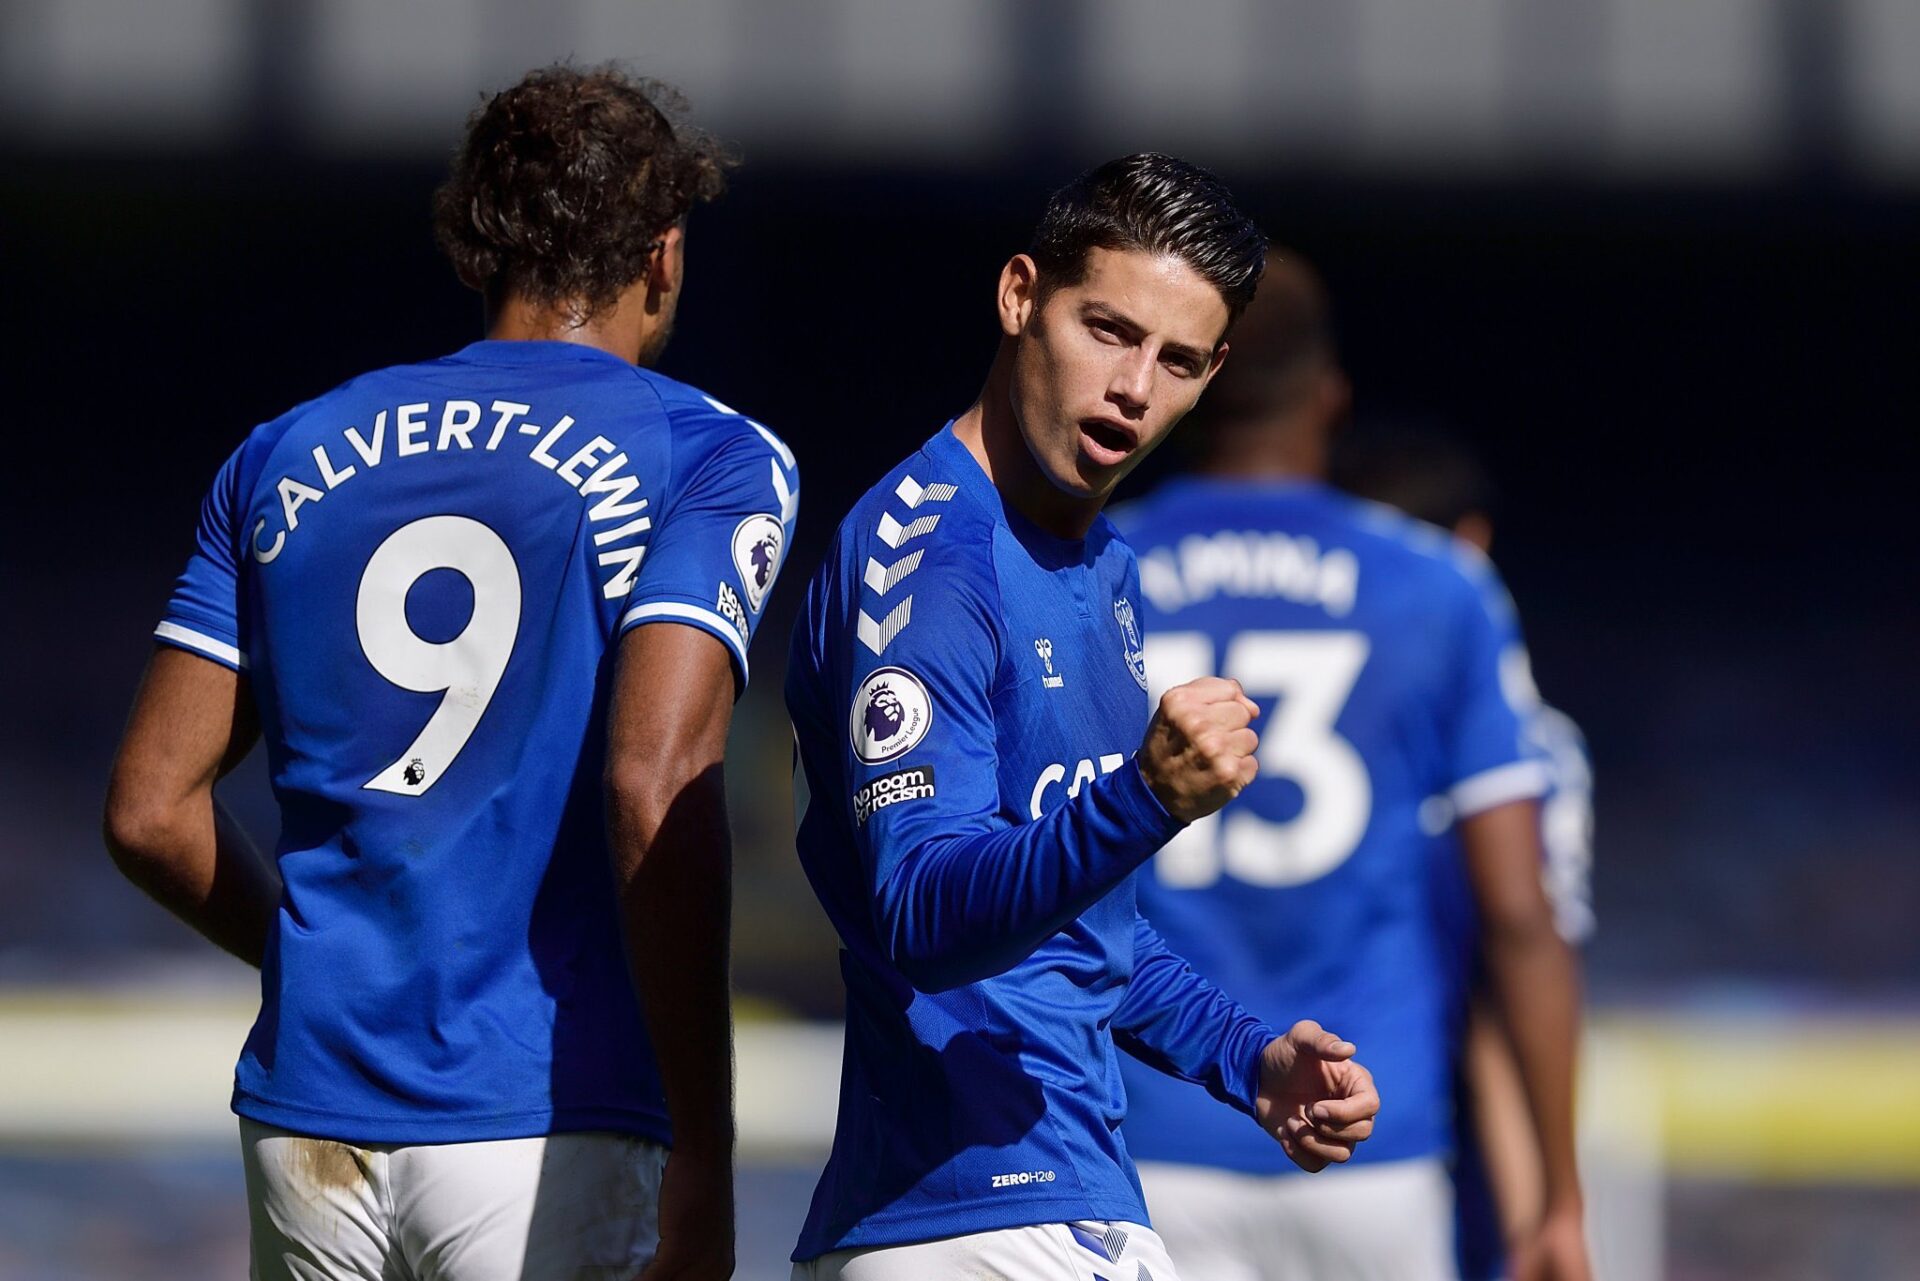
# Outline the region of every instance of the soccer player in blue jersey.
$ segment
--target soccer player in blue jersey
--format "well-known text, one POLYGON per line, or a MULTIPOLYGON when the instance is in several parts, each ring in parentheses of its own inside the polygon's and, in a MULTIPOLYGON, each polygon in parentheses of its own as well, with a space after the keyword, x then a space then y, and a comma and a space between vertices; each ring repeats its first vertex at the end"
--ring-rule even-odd
POLYGON ((1447 931, 1434 834, 1456 824, 1465 882, 1470 883, 1491 996, 1511 1030, 1539 1145, 1548 1201, 1527 1242, 1528 1277, 1586 1276, 1572 1126, 1572 1075, 1578 1024, 1577 974, 1542 890, 1538 808, 1548 775, 1527 742, 1526 706, 1515 696, 1526 666, 1510 604, 1489 563, 1447 533, 1325 485, 1329 438, 1348 406, 1319 283, 1304 266, 1282 256, 1235 336, 1236 357, 1211 392, 1201 466, 1115 515, 1140 554, 1151 676, 1157 687, 1211 675, 1235 678, 1259 706, 1260 778, 1216 816, 1190 826, 1164 849, 1138 887, 1143 916, 1204 975, 1269 1014, 1311 998, 1328 1022, 1363 1044, 1389 1107, 1354 1164, 1329 1180, 1305 1182, 1216 1116, 1198 1090, 1152 1073, 1130 1070, 1127 1138, 1168 1245, 1212 1281, 1287 1277, 1419 1281, 1455 1276, 1447 1160, 1452 1131, 1454 1013, 1466 962, 1447 931))
MULTIPOLYGON (((1476 912, 1451 828, 1435 861, 1448 931, 1459 949, 1458 969, 1467 982, 1459 997, 1453 1180, 1456 1253, 1462 1281, 1499 1281, 1511 1274, 1508 1240, 1524 1253, 1546 1202, 1536 1137, 1508 1033, 1487 994, 1478 957, 1476 912)), ((1493 540, 1493 486, 1478 461, 1460 441, 1437 430, 1401 425, 1344 432, 1333 454, 1331 480, 1346 491, 1396 507, 1489 553, 1493 540)), ((1592 858, 1592 773, 1582 734, 1570 717, 1541 701, 1520 664, 1514 664, 1512 694, 1527 711, 1525 734, 1548 768, 1549 786, 1540 806, 1544 885, 1559 932, 1573 948, 1588 942, 1595 926, 1590 889, 1592 858)))
POLYGON ((1119 1124, 1125 1111, 1116 1046, 1206 1090, 1236 1126, 1310 1170, 1345 1159, 1369 1131, 1378 1100, 1351 1044, 1303 1020, 1282 1037, 1200 979, 1136 914, 1132 874, 1164 842, 1226 801, 1253 777, 1251 706, 1231 681, 1208 677, 1168 692, 1149 718, 1134 557, 1099 511, 1113 488, 1193 405, 1225 357, 1229 325, 1254 292, 1264 253, 1263 239, 1214 177, 1168 156, 1135 155, 1097 168, 1053 195, 1030 249, 1005 264, 995 294, 1002 339, 978 400, 894 469, 853 508, 810 586, 793 641, 787 692, 810 797, 798 839, 803 864, 841 939, 848 1014, 837 1136, 794 1256, 801 1281, 907 1281, 960 1276, 1167 1281, 1175 1272, 1151 1228, 1119 1124))
POLYGON ((731 1041, 727 972, 730 869, 720 764, 732 705, 748 674, 747 647, 789 536, 799 490, 792 453, 763 426, 646 367, 667 340, 684 274, 683 219, 723 183, 718 153, 662 109, 672 101, 615 69, 536 71, 477 111, 436 204, 436 230, 461 279, 486 297, 488 337, 445 357, 362 375, 255 430, 222 467, 204 504, 192 557, 167 607, 110 784, 105 831, 116 861, 134 881, 216 943, 262 969, 263 1006, 235 1070, 257 1277, 498 1279, 630 1275, 721 1278, 732 1274, 731 1041), (284 824, 271 868, 218 820, 212 787, 262 737, 284 824))

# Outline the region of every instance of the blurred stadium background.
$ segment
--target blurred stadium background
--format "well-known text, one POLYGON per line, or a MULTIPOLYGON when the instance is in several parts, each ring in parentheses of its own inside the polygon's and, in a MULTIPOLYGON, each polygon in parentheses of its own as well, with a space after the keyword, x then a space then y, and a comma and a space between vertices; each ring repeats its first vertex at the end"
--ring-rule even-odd
MULTIPOLYGON (((479 93, 551 58, 621 59, 675 84, 746 160, 727 199, 694 218, 690 289, 667 367, 775 425, 800 451, 806 486, 799 533, 764 627, 730 762, 737 849, 743 1144, 742 1277, 780 1278, 831 1119, 838 990, 831 937, 793 858, 782 652, 798 588, 851 498, 968 400, 991 345, 987 284, 1056 183, 1107 155, 1157 146, 1219 168, 1277 238, 1314 258, 1330 280, 1361 417, 1446 423, 1480 449, 1501 489, 1495 554, 1523 611, 1542 689, 1587 729, 1598 769, 1597 938, 1588 956, 1593 1034, 1584 1103, 1603 1274, 1609 1281, 1914 1277, 1920 1260, 1920 475, 1920 305, 1920 7, 1911 0, 709 0, 427 0, 0 0, 0 295, 6 298, 5 653, 0 695, 0 1279, 241 1276, 245 1222, 225 1086, 251 1007, 251 980, 118 880, 95 834, 106 765, 157 615, 213 470, 248 427, 364 368, 449 350, 477 335, 480 310, 435 257, 426 212, 445 155, 479 93)), ((228 784, 229 800, 265 844, 275 824, 257 759, 228 784)))

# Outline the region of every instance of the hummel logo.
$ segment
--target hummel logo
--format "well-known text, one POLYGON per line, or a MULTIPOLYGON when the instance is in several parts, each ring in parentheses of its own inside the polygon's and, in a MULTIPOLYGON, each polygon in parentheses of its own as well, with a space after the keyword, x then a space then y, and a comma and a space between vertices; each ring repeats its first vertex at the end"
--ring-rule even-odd
POLYGON ((1046 673, 1042 683, 1045 688, 1063 688, 1064 678, 1055 674, 1052 662, 1053 644, 1049 637, 1033 641, 1035 652, 1045 665, 1046 673))

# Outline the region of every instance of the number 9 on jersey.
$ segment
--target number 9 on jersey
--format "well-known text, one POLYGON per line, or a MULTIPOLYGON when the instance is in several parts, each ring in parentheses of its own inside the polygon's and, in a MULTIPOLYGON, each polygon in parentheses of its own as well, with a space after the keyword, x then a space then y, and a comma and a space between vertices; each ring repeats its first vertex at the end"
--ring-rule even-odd
POLYGON ((443 693, 440 704, 406 749, 363 787, 410 797, 424 794, 442 777, 475 731, 499 685, 514 649, 521 612, 521 580, 512 552, 496 532, 479 521, 453 514, 419 518, 395 531, 374 551, 363 573, 357 594, 356 623, 361 648, 375 672, 394 685, 417 693, 443 693), (460 572, 471 585, 474 606, 464 629, 443 643, 426 640, 414 632, 405 612, 408 593, 421 576, 442 567, 460 572))

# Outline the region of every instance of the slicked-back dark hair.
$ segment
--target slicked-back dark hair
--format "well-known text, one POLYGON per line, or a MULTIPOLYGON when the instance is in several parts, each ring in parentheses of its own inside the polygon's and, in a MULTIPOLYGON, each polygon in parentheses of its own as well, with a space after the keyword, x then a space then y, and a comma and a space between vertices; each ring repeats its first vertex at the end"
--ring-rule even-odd
POLYGON ((529 72, 519 83, 491 97, 472 115, 447 180, 435 194, 435 236, 463 283, 482 292, 493 304, 514 293, 540 304, 566 303, 588 315, 612 303, 623 290, 643 278, 660 235, 684 217, 694 204, 721 194, 728 159, 711 140, 684 124, 685 101, 668 85, 637 78, 612 64, 584 69, 559 64, 529 72))
POLYGON ((1042 289, 1079 284, 1085 277, 1089 250, 1135 250, 1177 256, 1218 290, 1230 310, 1229 326, 1253 299, 1264 265, 1266 240, 1252 220, 1234 204, 1230 191, 1213 173, 1189 163, 1160 153, 1137 153, 1099 165, 1052 194, 1028 251, 1039 269, 1042 289))

